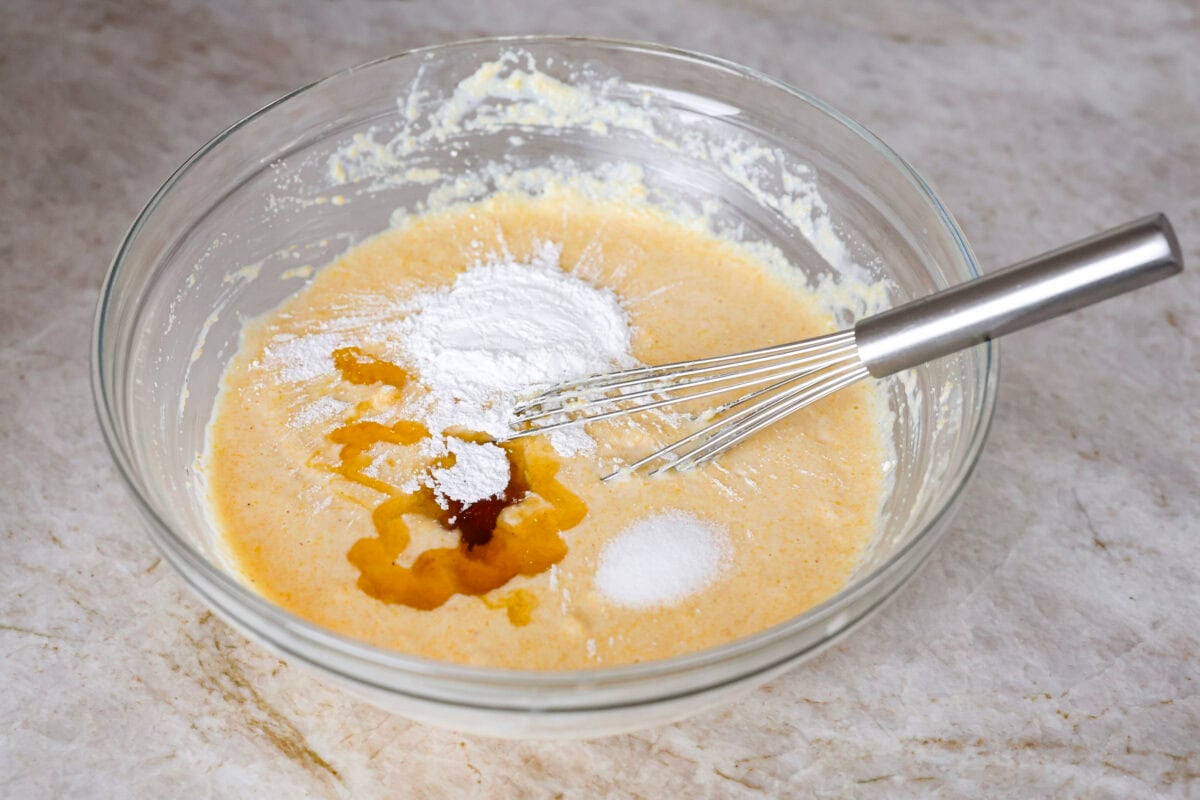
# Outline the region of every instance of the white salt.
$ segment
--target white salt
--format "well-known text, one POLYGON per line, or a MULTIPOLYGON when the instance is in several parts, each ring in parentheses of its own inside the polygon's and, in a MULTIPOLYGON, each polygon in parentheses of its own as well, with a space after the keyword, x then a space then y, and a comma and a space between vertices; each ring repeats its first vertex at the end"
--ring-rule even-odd
POLYGON ((606 545, 601 553, 594 582, 601 594, 612 603, 633 608, 647 608, 675 603, 705 588, 717 577, 727 556, 728 544, 725 535, 715 526, 683 512, 668 512, 649 517, 634 523, 606 545))

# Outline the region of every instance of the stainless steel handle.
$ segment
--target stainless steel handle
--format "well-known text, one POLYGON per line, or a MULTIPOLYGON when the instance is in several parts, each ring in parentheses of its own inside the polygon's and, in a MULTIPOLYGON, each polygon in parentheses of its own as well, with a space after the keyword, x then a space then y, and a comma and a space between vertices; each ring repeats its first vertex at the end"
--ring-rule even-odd
POLYGON ((1183 267, 1179 245, 1171 225, 1163 214, 1155 214, 1126 224, 996 272, 862 320, 854 328, 859 355, 872 376, 883 377, 1177 274, 1183 267))

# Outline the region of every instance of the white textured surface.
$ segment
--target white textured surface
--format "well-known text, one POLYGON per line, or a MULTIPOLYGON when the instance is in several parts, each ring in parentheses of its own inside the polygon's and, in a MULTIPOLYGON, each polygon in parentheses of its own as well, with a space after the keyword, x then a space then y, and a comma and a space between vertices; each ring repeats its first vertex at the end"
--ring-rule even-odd
POLYGON ((434 469, 431 474, 436 494, 444 508, 447 498, 467 505, 503 495, 511 479, 510 465, 505 451, 495 444, 469 442, 450 436, 447 440, 449 452, 454 455, 455 461, 451 467, 434 469))
POLYGON ((637 521, 606 544, 600 554, 595 575, 595 586, 608 601, 620 605, 638 608, 649 608, 674 604, 709 585, 718 573, 728 549, 727 539, 720 529, 689 514, 674 512, 651 516, 637 521))
POLYGON ((911 4, 651 3, 526 3, 301 3, 135 6, 119 2, 68 5, 15 1, 0 9, 0 582, 0 790, 3 797, 186 797, 815 796, 1200 797, 1200 352, 1200 95, 1197 6, 1180 1, 978 4, 972 13, 923 1, 911 4), (1008 340, 998 415, 983 461, 952 530, 928 567, 889 607, 842 644, 728 709, 658 730, 596 742, 499 743, 424 728, 360 704, 271 657, 208 615, 150 548, 101 443, 87 393, 87 341, 99 278, 131 218, 169 171, 220 127, 289 89, 341 67, 416 45, 485 33, 580 32, 660 40, 741 60, 812 91, 870 126, 936 184, 987 266, 998 266, 1147 211, 1165 209, 1176 222, 1192 270, 1180 278, 1008 340))
POLYGON ((457 427, 499 436, 507 434, 517 399, 534 389, 578 376, 630 365, 631 334, 628 317, 611 290, 602 290, 558 268, 560 247, 544 242, 530 263, 504 262, 478 264, 459 275, 452 286, 417 295, 411 302, 416 309, 400 322, 390 340, 399 343, 397 355, 412 363, 432 399, 432 412, 422 420, 435 434, 457 427))

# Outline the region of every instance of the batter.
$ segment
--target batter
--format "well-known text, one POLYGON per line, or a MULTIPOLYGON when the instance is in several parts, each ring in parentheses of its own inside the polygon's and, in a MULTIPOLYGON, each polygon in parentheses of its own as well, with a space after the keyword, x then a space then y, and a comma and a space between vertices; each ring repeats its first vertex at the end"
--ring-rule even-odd
POLYGON ((259 593, 294 613, 351 638, 431 659, 497 667, 549 670, 610 666, 665 658, 728 642, 793 617, 838 591, 873 533, 882 491, 882 453, 874 397, 867 386, 852 386, 777 424, 703 468, 651 479, 639 474, 603 483, 598 478, 679 435, 687 422, 665 416, 589 425, 583 444, 537 437, 496 445, 490 432, 443 426, 430 386, 437 341, 422 359, 379 331, 402 330, 420 298, 447 288, 489 259, 557 271, 611 298, 628 320, 628 350, 636 361, 653 364, 752 348, 832 332, 832 321, 803 289, 759 264, 736 246, 652 211, 556 191, 542 196, 505 195, 416 218, 349 251, 274 312, 246 326, 240 350, 227 369, 209 430, 205 467, 211 510, 232 563, 259 593), (638 584, 687 574, 679 596, 660 601, 638 584), (687 538, 693 528, 707 538, 698 544, 687 538))

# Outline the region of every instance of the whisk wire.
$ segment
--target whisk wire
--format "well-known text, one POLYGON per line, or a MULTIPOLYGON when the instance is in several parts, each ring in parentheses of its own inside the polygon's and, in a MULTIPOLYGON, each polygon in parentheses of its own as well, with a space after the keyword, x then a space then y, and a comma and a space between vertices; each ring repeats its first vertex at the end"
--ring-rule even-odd
MULTIPOLYGON (((654 379, 648 388, 573 402, 570 396, 560 399, 558 404, 547 408, 543 406, 526 406, 521 418, 524 423, 531 423, 568 411, 578 423, 603 417, 588 415, 589 411, 611 405, 618 401, 629 401, 662 395, 666 388, 675 393, 704 386, 715 387, 704 391, 675 395, 668 401, 628 406, 621 409, 630 413, 680 402, 708 397, 776 380, 782 376, 787 379, 799 377, 843 361, 847 353, 830 351, 836 354, 829 357, 824 353, 809 357, 793 359, 785 365, 775 363, 751 369, 726 371, 717 375, 689 380, 667 382, 663 379, 654 379)), ((683 370, 672 377, 683 377, 703 370, 683 370)), ((629 386, 643 386, 647 381, 630 381, 629 386)))
POLYGON ((556 401, 560 403, 583 392, 593 392, 603 390, 616 391, 658 379, 670 384, 684 377, 689 377, 733 365, 740 370, 748 365, 788 358, 791 365, 797 363, 799 357, 814 357, 851 352, 854 347, 853 331, 843 331, 799 342, 756 349, 734 354, 696 359, 655 366, 641 367, 594 375, 553 385, 540 394, 516 405, 515 411, 519 415, 532 408, 556 401))
POLYGON ((604 481, 660 461, 666 461, 650 473, 657 474, 670 469, 681 469, 707 461, 787 414, 867 375, 858 354, 853 331, 844 331, 801 342, 657 366, 640 367, 562 383, 516 406, 514 428, 507 439, 550 432, 561 428, 659 409, 667 406, 750 390, 694 417, 703 427, 607 476, 604 481))
MULTIPOLYGON (((682 456, 655 470, 650 474, 654 474, 690 463, 694 454, 713 443, 724 431, 741 431, 741 426, 751 424, 781 405, 828 381, 831 377, 835 379, 846 374, 846 370, 838 370, 836 374, 832 373, 808 380, 778 395, 772 396, 729 416, 725 417, 654 452, 633 463, 604 477, 605 481, 624 473, 631 472, 656 461, 664 459, 684 446, 700 439, 701 443, 682 456), (737 423, 736 428, 731 428, 732 423, 737 423)), ((785 384, 795 383, 795 378, 779 382, 785 384)), ((854 368, 855 364, 848 364, 846 368, 854 368)))
POLYGON ((850 364, 835 373, 824 374, 818 380, 786 399, 778 400, 749 418, 713 437, 678 461, 652 471, 651 476, 672 469, 685 469, 706 463, 764 428, 797 411, 867 376, 869 371, 860 365, 850 364))

